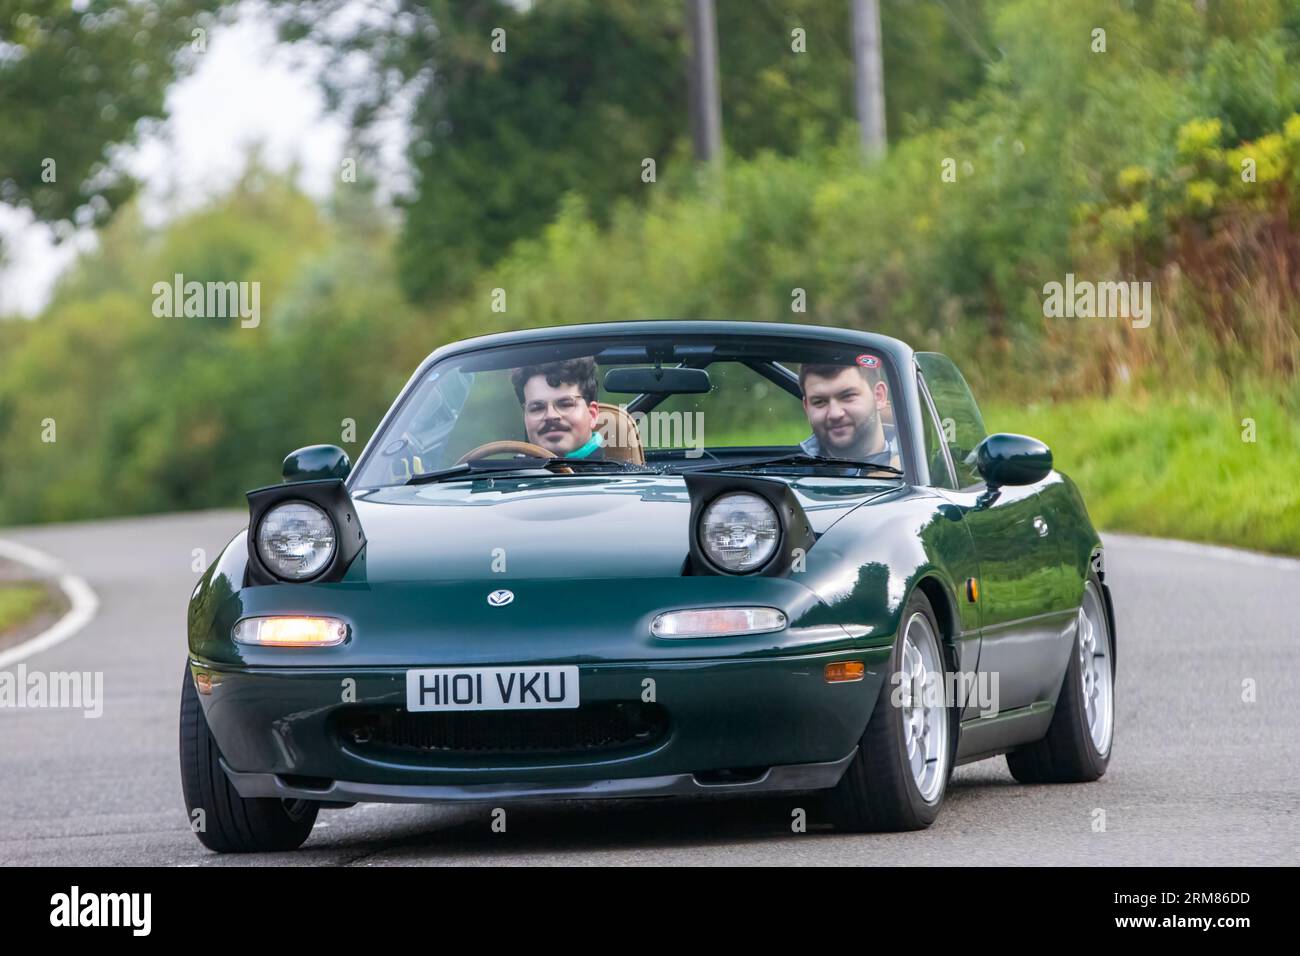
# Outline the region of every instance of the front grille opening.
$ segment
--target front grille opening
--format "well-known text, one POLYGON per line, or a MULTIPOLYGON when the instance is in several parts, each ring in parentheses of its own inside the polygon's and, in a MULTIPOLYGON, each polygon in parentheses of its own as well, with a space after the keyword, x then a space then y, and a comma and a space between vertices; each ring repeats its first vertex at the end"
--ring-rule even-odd
POLYGON ((286 785, 294 789, 303 790, 314 790, 323 791, 328 790, 335 782, 329 778, 299 775, 291 775, 283 774, 278 777, 286 785))
POLYGON ((601 701, 569 709, 494 711, 408 712, 403 708, 366 708, 346 710, 338 720, 337 731, 345 744, 357 750, 456 755, 488 755, 585 754, 648 748, 664 737, 668 727, 667 712, 661 705, 636 701, 601 701))
POLYGON ((720 785, 750 783, 758 781, 769 771, 770 767, 743 767, 741 768, 729 768, 697 773, 693 775, 700 785, 720 785))

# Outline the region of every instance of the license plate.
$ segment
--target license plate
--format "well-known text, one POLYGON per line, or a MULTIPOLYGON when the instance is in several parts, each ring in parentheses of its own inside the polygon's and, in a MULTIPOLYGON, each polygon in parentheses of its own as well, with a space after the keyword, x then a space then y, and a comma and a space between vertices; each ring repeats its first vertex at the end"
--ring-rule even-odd
POLYGON ((407 708, 410 712, 456 710, 517 710, 575 708, 579 706, 578 666, 553 666, 549 667, 504 667, 413 669, 406 673, 407 708))

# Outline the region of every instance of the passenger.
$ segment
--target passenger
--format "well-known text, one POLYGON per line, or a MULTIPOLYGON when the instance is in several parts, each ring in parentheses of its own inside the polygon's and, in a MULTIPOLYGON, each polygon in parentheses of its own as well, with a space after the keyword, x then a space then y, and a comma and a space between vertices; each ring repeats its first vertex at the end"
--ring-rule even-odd
POLYGON ((800 444, 806 454, 859 460, 867 463, 899 466, 899 444, 895 426, 884 422, 882 415, 889 407, 888 388, 878 369, 861 364, 849 365, 805 364, 800 367, 800 385, 803 392, 803 404, 813 435, 800 444))

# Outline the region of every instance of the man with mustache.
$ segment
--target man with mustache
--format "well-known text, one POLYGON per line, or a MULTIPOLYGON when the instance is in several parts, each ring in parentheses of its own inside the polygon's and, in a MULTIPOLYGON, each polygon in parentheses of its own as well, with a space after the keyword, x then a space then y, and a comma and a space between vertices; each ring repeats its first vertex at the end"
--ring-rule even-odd
POLYGON ((888 388, 880 373, 880 360, 874 356, 862 355, 854 365, 805 364, 800 367, 800 384, 804 394, 803 403, 813 434, 800 445, 807 454, 860 460, 870 464, 898 465, 899 445, 895 427, 882 421, 882 413, 889 408, 888 388))
POLYGON ((579 358, 518 368, 512 373, 511 380, 522 407, 527 440, 546 449, 563 458, 601 460, 605 457, 603 437, 595 429, 598 416, 596 363, 592 357, 579 358))

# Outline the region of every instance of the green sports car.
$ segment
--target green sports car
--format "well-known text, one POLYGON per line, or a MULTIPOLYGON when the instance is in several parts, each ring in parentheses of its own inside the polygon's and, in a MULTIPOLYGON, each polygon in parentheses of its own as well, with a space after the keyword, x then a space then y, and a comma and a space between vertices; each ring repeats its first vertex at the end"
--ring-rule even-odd
POLYGON ((464 802, 806 793, 810 816, 849 830, 917 830, 935 821, 954 765, 1003 754, 1020 782, 1093 781, 1106 771, 1113 738, 1115 623, 1100 541, 1077 489, 1038 440, 988 433, 965 380, 949 358, 866 332, 785 324, 664 321, 587 325, 490 335, 441 347, 420 364, 353 466, 337 446, 310 446, 285 458, 282 484, 249 492, 250 522, 204 574, 191 599, 179 730, 183 791, 195 833, 216 852, 288 850, 306 841, 320 809, 375 802, 464 802))

